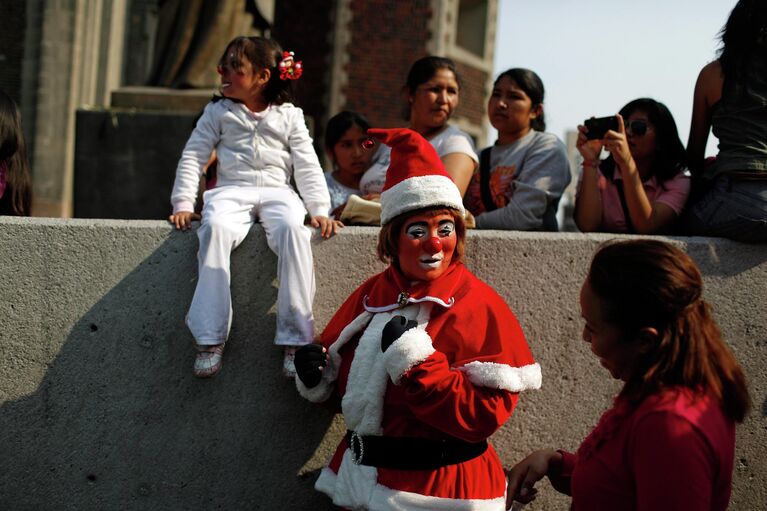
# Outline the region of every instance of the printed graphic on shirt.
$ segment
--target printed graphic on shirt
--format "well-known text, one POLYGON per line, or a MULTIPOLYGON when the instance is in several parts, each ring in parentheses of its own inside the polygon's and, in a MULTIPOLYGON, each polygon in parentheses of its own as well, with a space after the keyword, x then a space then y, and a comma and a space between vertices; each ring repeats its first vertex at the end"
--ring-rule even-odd
MULTIPOLYGON (((513 184, 517 167, 515 164, 510 166, 499 166, 494 168, 491 172, 489 182, 490 194, 496 209, 505 207, 510 201, 513 194, 513 184)), ((464 204, 475 216, 485 212, 486 210, 482 197, 480 181, 480 174, 478 170, 473 177, 464 199, 464 204)))

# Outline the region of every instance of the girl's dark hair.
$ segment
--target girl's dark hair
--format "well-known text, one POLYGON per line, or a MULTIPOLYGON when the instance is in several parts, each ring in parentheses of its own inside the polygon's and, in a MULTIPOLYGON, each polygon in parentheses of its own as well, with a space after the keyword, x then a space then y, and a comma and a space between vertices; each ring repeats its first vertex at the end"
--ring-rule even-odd
POLYGON ((725 89, 734 86, 741 81, 744 74, 748 71, 749 63, 753 59, 761 60, 761 70, 767 68, 767 3, 763 0, 740 0, 734 7, 720 33, 721 46, 719 50, 719 59, 725 80, 725 89))
POLYGON ((335 145, 351 127, 356 125, 365 132, 372 127, 363 115, 353 111, 342 111, 334 116, 328 121, 325 132, 325 148, 331 151, 335 145))
POLYGON ((430 218, 442 214, 449 214, 453 217, 457 242, 451 262, 463 262, 466 228, 464 218, 458 210, 451 208, 439 206, 432 206, 399 214, 380 228, 377 249, 377 255, 382 262, 392 264, 399 269, 397 256, 399 249, 399 236, 402 229, 410 217, 417 215, 425 215, 430 218))
MULTIPOLYGON (((685 148, 679 137, 677 126, 669 109, 662 103, 650 98, 639 98, 628 103, 619 112, 622 117, 626 119, 637 110, 646 113, 649 121, 653 126, 656 136, 656 147, 653 174, 661 185, 675 176, 686 167, 686 153, 685 148)), ((600 165, 600 169, 606 176, 611 177, 616 165, 611 155, 600 165)))
MULTIPOLYGON (((508 78, 513 82, 530 97, 533 109, 539 105, 543 105, 545 92, 543 83, 539 76, 533 71, 525 68, 512 68, 501 73, 494 82, 495 87, 504 76, 508 78)), ((536 131, 545 132, 545 119, 543 110, 541 108, 541 114, 531 121, 531 128, 536 131)))
MULTIPOLYGON (((449 58, 437 56, 428 56, 417 60, 412 64, 407 76, 406 82, 404 88, 410 95, 414 95, 419 86, 433 78, 439 69, 447 69, 452 72, 460 90, 462 84, 460 76, 457 71, 455 63, 449 58)), ((410 110, 409 105, 403 110, 403 116, 405 120, 409 120, 410 116, 410 110)))
POLYGON ((638 342, 641 330, 648 327, 655 328, 658 333, 657 344, 644 348, 635 364, 620 395, 636 406, 645 398, 666 389, 681 387, 710 393, 718 399, 727 416, 741 423, 751 405, 743 371, 723 339, 712 314, 711 308, 702 298, 703 286, 701 274, 693 261, 686 253, 667 243, 656 240, 632 240, 605 244, 599 249, 592 261, 588 279, 591 288, 600 301, 602 313, 605 321, 619 328, 623 335, 624 342, 638 342))
POLYGON ((6 168, 6 189, 0 201, 0 215, 29 216, 31 207, 31 182, 30 173, 22 127, 20 113, 16 104, 8 95, 0 90, 0 164, 6 168))
POLYGON ((283 57, 283 50, 277 42, 271 39, 255 36, 250 37, 240 36, 232 40, 227 46, 220 60, 220 66, 231 61, 234 65, 241 64, 243 58, 252 64, 254 70, 269 69, 271 73, 269 81, 264 90, 264 99, 270 103, 279 104, 293 101, 292 80, 281 80, 278 65, 283 57), (233 59, 228 58, 229 53, 235 54, 233 59))

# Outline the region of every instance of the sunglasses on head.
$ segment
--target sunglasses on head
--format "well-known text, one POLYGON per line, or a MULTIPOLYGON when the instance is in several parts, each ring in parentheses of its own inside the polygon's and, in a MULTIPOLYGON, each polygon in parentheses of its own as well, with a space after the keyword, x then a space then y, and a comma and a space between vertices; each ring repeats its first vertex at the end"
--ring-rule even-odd
POLYGON ((626 123, 625 128, 627 133, 636 136, 642 136, 646 134, 649 128, 649 126, 647 122, 643 120, 634 120, 626 123))

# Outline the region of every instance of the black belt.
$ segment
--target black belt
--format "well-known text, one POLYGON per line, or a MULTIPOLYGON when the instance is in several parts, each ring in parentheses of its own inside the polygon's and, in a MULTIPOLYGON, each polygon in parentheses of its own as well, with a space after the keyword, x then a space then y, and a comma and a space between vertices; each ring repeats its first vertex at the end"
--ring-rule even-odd
POLYGON ((389 437, 366 435, 360 435, 352 431, 347 431, 346 437, 354 463, 382 468, 402 470, 435 470, 444 466, 464 462, 480 456, 487 450, 488 444, 486 440, 476 443, 472 443, 453 438, 438 440, 424 438, 406 437, 389 437))

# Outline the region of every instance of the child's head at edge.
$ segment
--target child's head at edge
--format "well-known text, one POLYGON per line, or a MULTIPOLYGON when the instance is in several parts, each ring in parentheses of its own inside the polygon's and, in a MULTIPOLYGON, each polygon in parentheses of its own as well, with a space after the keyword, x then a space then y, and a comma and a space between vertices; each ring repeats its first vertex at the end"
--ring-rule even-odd
POLYGON ((373 152, 362 148, 362 142, 367 139, 367 131, 371 126, 367 119, 361 114, 353 111, 342 111, 335 115, 328 121, 325 132, 325 148, 335 170, 351 174, 362 174, 369 167, 373 152), (362 169, 347 168, 356 162, 364 164, 362 169), (345 154, 350 152, 354 152, 354 157, 345 154))
POLYGON ((21 125, 21 115, 15 102, 4 92, 0 90, 0 165, 5 168, 6 189, 0 201, 0 214, 28 216, 31 208, 31 180, 25 142, 21 125))
MULTIPOLYGON (((269 104, 281 104, 293 101, 292 81, 280 78, 278 66, 283 57, 283 50, 277 42, 271 39, 255 36, 241 36, 233 39, 227 46, 220 59, 218 69, 223 81, 228 67, 239 73, 251 73, 254 78, 258 79, 259 74, 264 77, 266 83, 257 82, 251 92, 257 100, 269 104)), ((231 99, 243 101, 237 97, 230 97, 222 87, 222 94, 231 99)))

